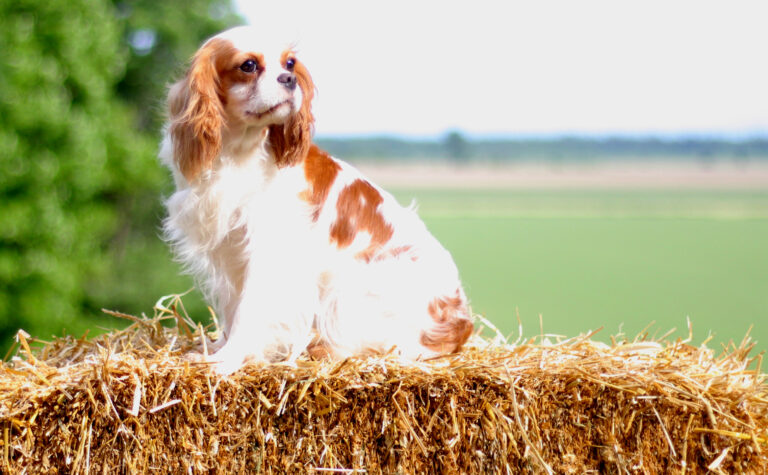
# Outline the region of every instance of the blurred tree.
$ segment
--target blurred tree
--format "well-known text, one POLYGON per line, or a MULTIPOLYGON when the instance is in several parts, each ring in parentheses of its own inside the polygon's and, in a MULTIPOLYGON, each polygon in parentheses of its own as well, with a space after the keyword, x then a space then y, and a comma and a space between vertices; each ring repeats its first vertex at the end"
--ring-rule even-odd
POLYGON ((64 328, 78 332, 95 325, 102 305, 128 311, 147 310, 160 293, 181 290, 167 286, 189 284, 179 279, 157 231, 162 212, 159 197, 169 180, 155 159, 164 88, 203 39, 237 21, 229 1, 215 0, 131 1, 117 2, 89 0, 3 0, 0 4, 0 152, 0 347, 7 346, 8 337, 21 327, 41 337, 64 328))
POLYGON ((467 161, 470 157, 470 149, 469 144, 462 134, 458 131, 448 132, 443 140, 443 142, 448 158, 454 161, 461 162, 467 161))

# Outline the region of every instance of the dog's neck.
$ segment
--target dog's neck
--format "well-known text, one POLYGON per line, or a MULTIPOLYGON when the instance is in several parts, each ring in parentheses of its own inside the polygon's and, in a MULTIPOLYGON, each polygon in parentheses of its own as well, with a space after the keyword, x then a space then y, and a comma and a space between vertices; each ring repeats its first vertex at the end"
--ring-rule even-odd
POLYGON ((223 132, 223 143, 225 144, 221 152, 222 156, 229 157, 237 162, 248 159, 256 154, 261 154, 262 150, 266 151, 267 147, 268 131, 268 127, 249 127, 245 125, 227 127, 223 132))

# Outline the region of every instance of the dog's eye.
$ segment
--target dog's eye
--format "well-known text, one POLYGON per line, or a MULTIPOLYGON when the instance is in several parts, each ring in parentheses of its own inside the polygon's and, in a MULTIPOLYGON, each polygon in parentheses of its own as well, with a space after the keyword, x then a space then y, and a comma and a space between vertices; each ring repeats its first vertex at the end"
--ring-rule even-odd
POLYGON ((291 58, 290 58, 286 60, 286 64, 285 66, 287 70, 291 71, 294 69, 295 65, 295 59, 291 58))
POLYGON ((241 64, 239 69, 244 72, 248 73, 252 73, 256 71, 258 67, 257 63, 253 60, 248 60, 241 64))

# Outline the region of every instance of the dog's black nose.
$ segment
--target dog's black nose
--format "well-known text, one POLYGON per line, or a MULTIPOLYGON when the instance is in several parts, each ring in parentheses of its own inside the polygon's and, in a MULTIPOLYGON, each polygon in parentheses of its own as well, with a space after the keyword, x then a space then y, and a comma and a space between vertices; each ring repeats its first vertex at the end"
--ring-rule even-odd
POLYGON ((277 81, 282 84, 287 88, 291 90, 295 88, 297 83, 297 79, 295 75, 291 73, 284 73, 277 76, 277 81))

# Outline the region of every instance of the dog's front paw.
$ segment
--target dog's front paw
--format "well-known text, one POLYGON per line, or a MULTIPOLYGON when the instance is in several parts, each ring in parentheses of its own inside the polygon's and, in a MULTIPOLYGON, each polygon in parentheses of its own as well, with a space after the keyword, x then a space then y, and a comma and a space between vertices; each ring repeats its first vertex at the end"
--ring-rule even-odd
POLYGON ((204 363, 209 362, 210 355, 207 355, 203 353, 194 350, 183 354, 181 357, 182 361, 186 361, 192 363, 204 363))
POLYGON ((217 361, 212 358, 211 358, 214 362, 212 367, 214 372, 221 376, 228 376, 234 373, 241 368, 244 364, 243 359, 229 359, 217 361))
POLYGON ((233 345, 227 346, 226 344, 221 350, 207 357, 207 361, 211 361, 212 365, 213 371, 222 376, 229 376, 247 364, 252 363, 266 363, 267 361, 258 357, 250 352, 244 351, 236 351, 239 349, 233 345))

